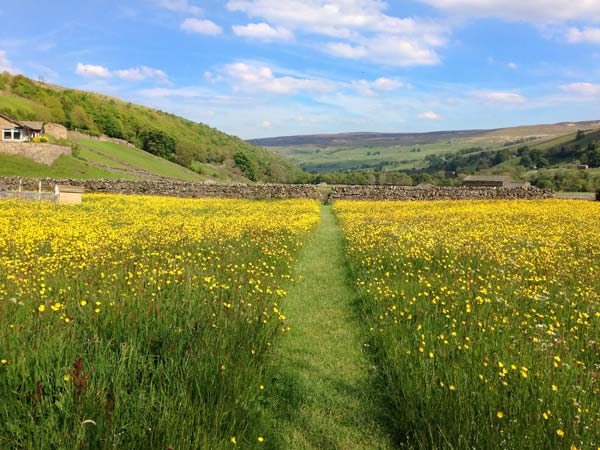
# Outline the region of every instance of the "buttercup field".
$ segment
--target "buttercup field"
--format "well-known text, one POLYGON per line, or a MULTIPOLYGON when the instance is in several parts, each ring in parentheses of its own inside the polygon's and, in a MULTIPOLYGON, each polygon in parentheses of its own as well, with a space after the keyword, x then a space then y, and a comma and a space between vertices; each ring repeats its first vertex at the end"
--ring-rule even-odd
POLYGON ((600 450, 600 0, 18 0, 0 0, 0 450, 600 450))

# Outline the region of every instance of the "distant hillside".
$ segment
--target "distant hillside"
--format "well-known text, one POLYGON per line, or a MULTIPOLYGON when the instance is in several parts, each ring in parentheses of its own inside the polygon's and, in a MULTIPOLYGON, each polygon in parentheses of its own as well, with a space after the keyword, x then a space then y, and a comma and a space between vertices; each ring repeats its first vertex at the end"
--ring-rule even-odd
POLYGON ((268 147, 301 146, 330 147, 382 146, 419 145, 429 144, 443 140, 465 138, 477 136, 491 130, 465 130, 461 131, 444 131, 424 133, 380 133, 362 132, 335 134, 305 135, 277 137, 247 140, 251 144, 268 147))
POLYGON ((600 121, 587 121, 589 122, 565 123, 482 130, 445 131, 426 133, 352 133, 329 135, 294 136, 251 140, 255 144, 269 147, 274 152, 311 173, 371 171, 408 171, 426 168, 426 160, 431 157, 449 155, 457 152, 478 153, 527 144, 538 146, 558 138, 564 138, 575 133, 578 129, 589 130, 600 129, 600 121))
POLYGON ((127 140, 147 152, 204 175, 218 173, 222 180, 244 179, 258 181, 292 182, 303 174, 299 168, 266 150, 249 144, 238 138, 221 132, 204 124, 198 123, 167 113, 99 94, 75 90, 38 82, 23 76, 13 76, 4 72, 0 76, 0 112, 19 120, 37 120, 59 123, 72 130, 76 129, 90 135, 103 135, 127 140))

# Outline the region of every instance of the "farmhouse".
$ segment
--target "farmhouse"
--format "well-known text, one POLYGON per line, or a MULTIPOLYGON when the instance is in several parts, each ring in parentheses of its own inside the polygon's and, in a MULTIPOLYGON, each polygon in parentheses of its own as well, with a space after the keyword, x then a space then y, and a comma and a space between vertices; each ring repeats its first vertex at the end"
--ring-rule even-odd
POLYGON ((39 137, 43 134, 43 123, 35 121, 17 121, 0 113, 0 128, 2 132, 0 139, 5 142, 22 142, 31 140, 32 138, 39 137))
POLYGON ((527 188, 531 186, 529 182, 516 181, 508 176, 491 176, 483 175, 485 176, 471 175, 464 178, 463 185, 469 187, 485 187, 508 188, 527 188))

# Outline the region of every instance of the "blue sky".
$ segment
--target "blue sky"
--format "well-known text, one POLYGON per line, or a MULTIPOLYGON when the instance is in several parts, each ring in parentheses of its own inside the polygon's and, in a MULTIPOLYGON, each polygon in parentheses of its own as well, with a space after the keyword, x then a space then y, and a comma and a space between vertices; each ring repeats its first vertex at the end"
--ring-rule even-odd
POLYGON ((23 74, 65 86, 99 92, 175 113, 245 138, 298 134, 362 131, 401 132, 486 128, 542 123, 600 119, 600 0, 165 0, 91 0, 19 1, 19 10, 35 13, 14 16, 14 2, 0 0, 0 69, 23 74))

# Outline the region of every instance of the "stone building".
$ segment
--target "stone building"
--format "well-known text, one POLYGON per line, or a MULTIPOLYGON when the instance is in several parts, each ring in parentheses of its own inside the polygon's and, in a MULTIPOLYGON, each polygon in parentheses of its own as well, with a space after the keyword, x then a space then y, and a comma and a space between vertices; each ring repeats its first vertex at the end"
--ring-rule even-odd
POLYGON ((500 176, 478 175, 471 175, 463 179, 463 185, 467 187, 485 187, 508 188, 528 188, 532 185, 528 182, 526 182, 513 180, 510 176, 500 176))
POLYGON ((32 121, 17 121, 0 113, 0 127, 1 131, 0 140, 4 142, 23 142, 31 140, 32 138, 39 137, 43 134, 44 127, 42 122, 32 121))

